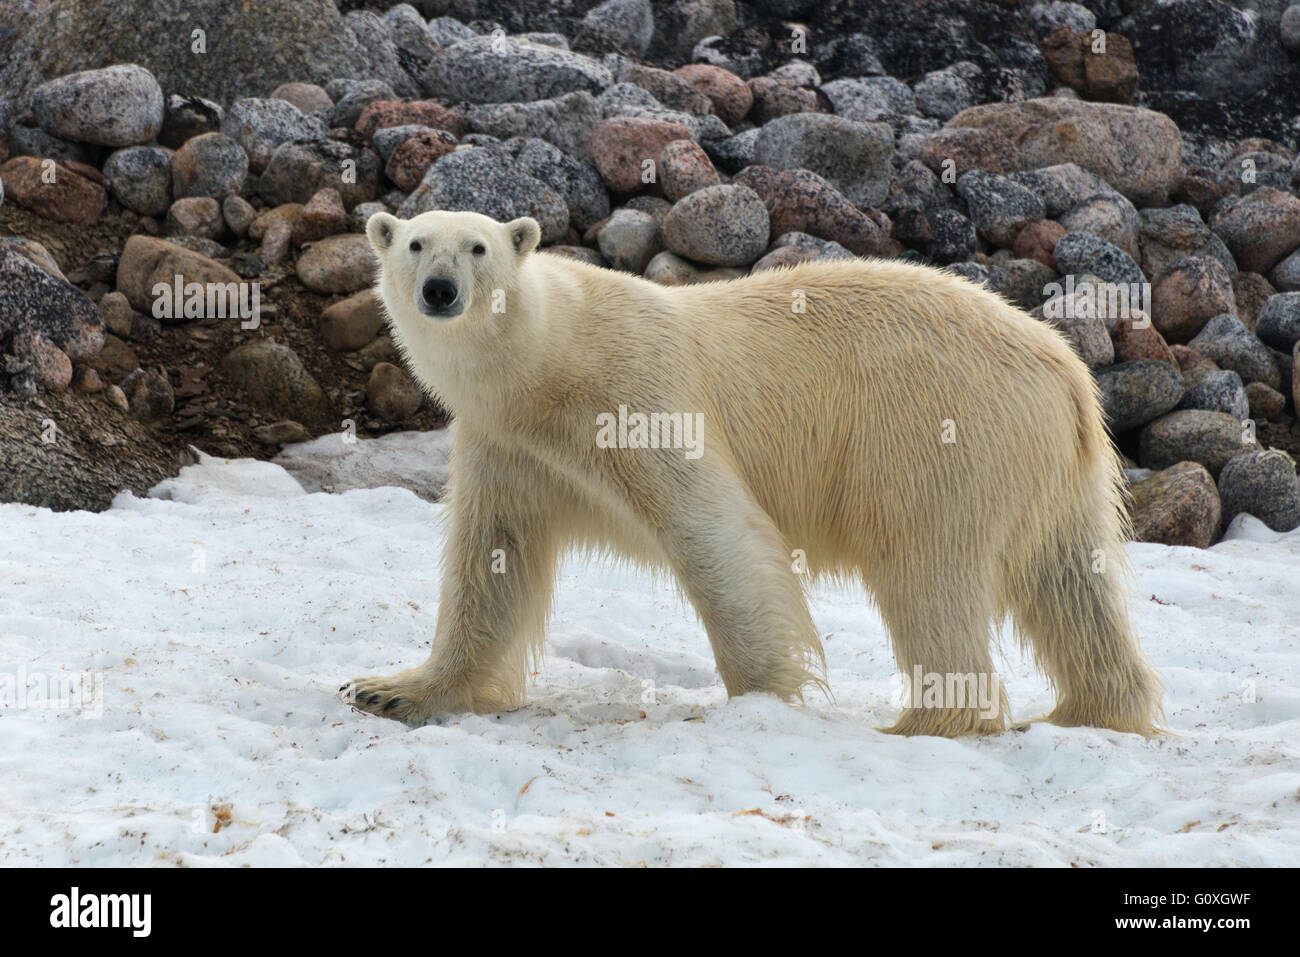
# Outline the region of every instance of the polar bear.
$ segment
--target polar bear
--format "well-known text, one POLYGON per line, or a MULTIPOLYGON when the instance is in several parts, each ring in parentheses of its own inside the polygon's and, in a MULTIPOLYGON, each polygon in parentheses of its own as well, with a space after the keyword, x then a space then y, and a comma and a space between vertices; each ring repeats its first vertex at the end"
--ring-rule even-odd
POLYGON ((760 691, 799 701, 808 686, 824 686, 824 657, 803 590, 816 575, 861 579, 888 626, 898 667, 914 690, 890 732, 950 736, 1001 731, 1010 717, 1004 695, 987 707, 961 692, 973 680, 996 680, 990 648, 994 625, 1009 614, 1058 694, 1049 721, 1152 735, 1160 709, 1159 684, 1128 623, 1121 476, 1090 373, 1058 333, 984 289, 951 274, 897 260, 812 262, 728 281, 672 288, 537 250, 540 226, 528 217, 502 224, 475 213, 437 211, 404 221, 380 212, 366 226, 380 265, 377 285, 397 345, 419 381, 454 413, 444 566, 436 632, 427 662, 392 676, 357 678, 339 690, 359 709, 415 724, 441 712, 499 710, 522 703, 530 659, 539 657, 559 556, 577 546, 669 570, 701 617, 728 695, 760 691))

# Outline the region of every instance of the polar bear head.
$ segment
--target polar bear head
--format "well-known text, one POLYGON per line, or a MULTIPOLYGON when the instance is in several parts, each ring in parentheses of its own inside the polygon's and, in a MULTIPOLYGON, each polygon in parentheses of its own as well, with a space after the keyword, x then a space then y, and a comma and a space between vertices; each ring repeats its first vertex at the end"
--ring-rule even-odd
POLYGON ((539 224, 527 216, 503 224, 474 212, 431 211, 405 221, 383 212, 369 218, 365 231, 380 263, 379 292, 392 318, 399 323, 452 323, 489 308, 495 291, 513 289, 521 261, 538 246, 541 236, 539 224))

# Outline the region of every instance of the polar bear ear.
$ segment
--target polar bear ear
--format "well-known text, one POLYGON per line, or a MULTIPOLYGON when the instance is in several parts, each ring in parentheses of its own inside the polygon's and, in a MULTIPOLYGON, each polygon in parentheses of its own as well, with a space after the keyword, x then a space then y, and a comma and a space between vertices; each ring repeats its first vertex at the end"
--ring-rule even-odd
POLYGON ((392 244, 396 235, 396 230, 402 221, 387 213, 380 212, 371 216, 367 222, 366 229, 367 236, 376 253, 382 254, 388 250, 392 244))
POLYGON ((540 226, 532 217, 521 217, 506 224, 507 232, 516 251, 521 257, 534 250, 539 244, 541 239, 540 226))

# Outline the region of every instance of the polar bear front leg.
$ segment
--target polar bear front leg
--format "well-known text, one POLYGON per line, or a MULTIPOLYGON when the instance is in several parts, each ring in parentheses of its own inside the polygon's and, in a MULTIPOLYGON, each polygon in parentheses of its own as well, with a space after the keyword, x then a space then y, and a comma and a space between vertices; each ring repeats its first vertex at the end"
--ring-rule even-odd
POLYGON ((678 488, 659 536, 679 582, 697 610, 706 629, 720 675, 730 697, 758 690, 775 694, 786 700, 801 700, 804 685, 826 686, 819 674, 824 667, 822 647, 810 615, 792 557, 779 531, 735 475, 717 466, 694 477, 684 493, 678 488))
POLYGON ((391 675, 355 679, 340 690, 346 700, 360 710, 410 723, 419 723, 438 713, 461 711, 487 712, 523 704, 529 651, 539 652, 555 580, 559 540, 556 534, 560 495, 549 496, 544 478, 484 463, 475 449, 453 458, 457 470, 448 499, 449 525, 437 627, 430 658, 421 666, 391 675))

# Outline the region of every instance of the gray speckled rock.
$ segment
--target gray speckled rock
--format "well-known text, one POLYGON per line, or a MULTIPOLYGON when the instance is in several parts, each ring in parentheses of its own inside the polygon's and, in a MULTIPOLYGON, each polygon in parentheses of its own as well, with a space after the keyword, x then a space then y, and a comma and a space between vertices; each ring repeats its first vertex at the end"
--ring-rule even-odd
POLYGON ((1295 463, 1285 452, 1273 448, 1266 451, 1245 452, 1232 458, 1223 468, 1218 477, 1218 487, 1222 504, 1222 521, 1225 526, 1238 514, 1243 512, 1256 516, 1275 532, 1288 532, 1300 526, 1300 481, 1297 477, 1295 463))
POLYGON ((16 43, 7 61, 0 64, 0 88, 18 96, 41 80, 113 63, 136 63, 151 71, 163 90, 209 98, 224 104, 245 96, 264 96, 284 81, 323 81, 338 76, 369 77, 372 67, 331 0, 296 0, 292 3, 235 3, 225 0, 113 0, 60 0, 16 43), (195 53, 193 30, 199 26, 205 32, 206 53, 195 53))
POLYGON ((1014 172, 1008 177, 1015 182, 1035 192, 1043 201, 1048 218, 1056 218, 1086 200, 1096 195, 1118 195, 1117 191, 1110 186, 1099 176, 1073 163, 1065 163, 1036 169, 1014 172))
POLYGON ((1228 314, 1221 314, 1210 319, 1201 330, 1188 344, 1191 349, 1213 360, 1222 368, 1236 372, 1244 383, 1261 382, 1276 389, 1281 383, 1280 372, 1267 347, 1236 318, 1228 314))
POLYGON ((569 219, 580 233, 610 214, 609 198, 599 174, 592 164, 568 155, 552 144, 537 138, 520 138, 506 143, 520 169, 534 178, 548 185, 563 197, 569 209, 569 219))
POLYGON ((535 102, 508 102, 471 106, 466 112, 467 121, 474 132, 505 139, 517 136, 543 138, 570 155, 585 156, 592 127, 603 118, 601 109, 592 93, 584 90, 553 98, 542 99, 535 102))
POLYGON ((1300 338, 1300 292, 1282 292, 1269 297, 1256 319, 1255 332, 1261 340, 1270 346, 1289 352, 1300 338))
POLYGON ((624 51, 640 56, 645 55, 654 34, 655 20, 649 0, 608 0, 589 10, 581 22, 575 44, 579 50, 601 53, 609 51, 624 51))
POLYGON ((754 262, 766 249, 769 238, 769 216, 763 201, 756 192, 745 186, 719 185, 697 190, 676 203, 665 218, 663 229, 665 244, 672 252, 694 261, 723 266, 746 266, 754 262))
POLYGON ((897 128, 905 118, 917 112, 917 104, 913 91, 905 84, 889 76, 849 78, 834 80, 823 85, 821 91, 830 103, 835 115, 859 123, 886 122, 897 128))
POLYGON ((395 150, 408 138, 429 128, 418 124, 406 124, 377 129, 372 138, 371 145, 379 154, 385 165, 395 150))
POLYGON ((420 84, 403 69, 403 60, 393 39, 389 27, 381 17, 371 10, 351 10, 344 17, 345 25, 365 52, 373 77, 388 82, 399 95, 407 97, 420 96, 420 84))
POLYGON ((1246 419, 1250 413, 1250 404, 1241 379, 1236 372, 1221 369, 1195 368, 1184 373, 1184 383, 1187 389, 1178 405, 1179 409, 1195 409, 1222 412, 1239 421, 1246 419))
POLYGON ((221 133, 206 133, 188 139, 171 157, 171 181, 173 194, 178 198, 193 196, 205 196, 219 199, 240 192, 249 170, 248 158, 243 148, 233 138, 221 133))
POLYGON ((104 331, 102 316, 92 301, 76 287, 36 265, 32 260, 14 251, 5 244, 0 244, 0 339, 19 332, 38 333, 56 345, 74 361, 90 358, 102 347, 104 331))
POLYGON ((1216 477, 1229 460, 1243 452, 1258 450, 1257 445, 1242 422, 1225 413, 1199 410, 1179 410, 1167 414, 1146 425, 1141 434, 1139 444, 1139 460, 1145 468, 1162 469, 1184 461, 1198 462, 1216 477))
POLYGON ((971 258, 975 253, 977 246, 976 230, 972 221, 954 209, 941 209, 930 210, 927 216, 931 237, 929 252, 931 259, 942 265, 962 262, 971 258))
POLYGON ((1175 408, 1183 395, 1184 385, 1180 371, 1167 363, 1150 360, 1134 360, 1113 365, 1099 371, 1096 376, 1107 421, 1112 432, 1116 434, 1144 425, 1175 408))
POLYGON ((914 85, 913 91, 917 108, 924 115, 946 121, 956 114, 972 105, 974 101, 973 93, 968 83, 960 76, 948 70, 930 72, 914 85))
POLYGON ((514 38, 483 36, 458 42, 440 51, 431 61, 423 76, 424 85, 435 99, 476 103, 530 102, 578 91, 597 93, 613 82, 612 74, 598 62, 583 55, 514 38))
POLYGON ((756 163, 781 170, 805 168, 822 176, 859 206, 878 206, 887 196, 892 174, 891 161, 894 145, 893 133, 887 125, 879 123, 859 123, 836 116, 816 113, 798 113, 779 117, 764 125, 755 142, 754 156, 756 163))
POLYGON ((979 170, 972 170, 959 177, 956 186, 957 194, 966 202, 971 218, 980 234, 997 246, 1010 247, 1021 230, 1030 223, 1044 218, 1044 207, 1042 201, 1035 193, 1005 177, 979 170))
POLYGON ((651 259, 664 250, 661 229, 652 216, 643 212, 624 208, 615 211, 600 230, 597 239, 600 252, 613 268, 640 274, 644 272, 651 259))
POLYGON ((395 100, 399 98, 390 83, 381 79, 366 79, 358 81, 351 81, 337 89, 333 83, 326 86, 327 91, 335 100, 335 104, 330 113, 328 122, 331 127, 353 127, 362 113, 371 103, 382 100, 395 100), (335 90, 338 95, 334 95, 330 90, 335 90))
POLYGON ((225 112, 221 132, 239 144, 247 154, 249 168, 259 173, 266 167, 278 146, 295 139, 324 137, 328 131, 319 122, 305 115, 295 106, 286 100, 271 98, 246 98, 237 101, 225 112))
POLYGON ((379 192, 380 174, 379 157, 374 151, 329 139, 286 142, 278 147, 266 169, 258 180, 259 194, 271 206, 292 202, 305 203, 322 188, 338 189, 347 210, 358 203, 373 200, 379 192))
POLYGON ((1138 285, 1146 283, 1146 279, 1141 270, 1129 255, 1111 243, 1090 234, 1081 232, 1067 233, 1058 240, 1054 250, 1059 272, 1063 275, 1091 273, 1106 282, 1119 284, 1138 285))
POLYGON ((405 220, 430 210, 468 210, 506 221, 523 216, 532 216, 541 226, 543 243, 554 243, 563 238, 569 222, 569 208, 563 197, 549 186, 519 169, 506 157, 495 151, 482 148, 461 149, 442 157, 429 168, 420 184, 398 209, 396 215, 405 220))
POLYGON ((36 88, 32 94, 32 109, 41 128, 51 134, 71 141, 118 147, 147 143, 158 134, 163 122, 163 94, 158 82, 148 70, 134 64, 120 64, 104 68, 75 73, 49 81, 36 88))
POLYGON ((172 192, 171 151, 161 147, 134 146, 118 150, 109 156, 102 169, 111 194, 125 207, 144 216, 161 216, 170 208, 172 192))
POLYGON ((707 143, 705 148, 714 164, 729 173, 736 173, 751 165, 755 165, 755 143, 763 128, 755 127, 722 140, 707 143))

